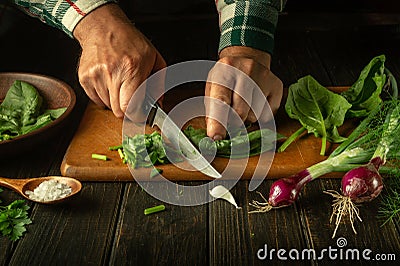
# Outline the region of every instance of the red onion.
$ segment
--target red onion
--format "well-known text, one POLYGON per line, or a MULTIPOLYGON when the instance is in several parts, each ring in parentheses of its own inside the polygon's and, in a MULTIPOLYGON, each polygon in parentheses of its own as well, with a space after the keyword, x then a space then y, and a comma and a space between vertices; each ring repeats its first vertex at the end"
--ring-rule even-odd
POLYGON ((383 164, 383 160, 379 157, 376 157, 367 164, 353 169, 349 171, 343 176, 342 181, 342 191, 343 195, 348 197, 355 203, 360 203, 370 201, 377 197, 383 189, 383 185, 382 178, 378 171, 380 166, 383 164))
POLYGON ((274 208, 282 207, 292 205, 297 199, 303 187, 312 180, 330 172, 337 171, 341 171, 351 169, 354 167, 351 163, 359 163, 364 162, 369 159, 372 153, 359 148, 354 148, 343 152, 336 156, 329 158, 311 166, 289 177, 282 178, 275 181, 270 188, 268 201, 259 193, 264 200, 264 202, 252 201, 251 206, 256 208, 256 210, 249 212, 251 213, 268 211, 274 208))
POLYGON ((281 207, 290 205, 294 203, 298 197, 304 185, 311 181, 312 177, 307 169, 306 169, 296 174, 286 178, 282 178, 278 180, 273 183, 270 189, 268 203, 273 207, 281 207))

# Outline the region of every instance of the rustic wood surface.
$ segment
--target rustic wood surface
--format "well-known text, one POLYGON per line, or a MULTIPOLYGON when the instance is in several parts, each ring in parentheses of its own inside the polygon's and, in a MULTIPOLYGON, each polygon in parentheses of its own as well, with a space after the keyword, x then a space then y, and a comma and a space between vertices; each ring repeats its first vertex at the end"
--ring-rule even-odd
MULTIPOLYGON (((396 260, 400 259, 399 223, 382 225, 382 221, 376 218, 379 205, 379 199, 360 207, 363 223, 356 223, 357 234, 353 233, 348 222, 341 226, 335 239, 331 238, 334 227, 329 221, 332 199, 321 191, 328 189, 340 189, 340 179, 327 178, 314 181, 306 186, 298 201, 291 207, 275 210, 265 214, 247 214, 250 209, 248 204, 252 199, 260 200, 260 196, 253 191, 248 191, 249 180, 239 181, 231 191, 242 209, 236 209, 226 201, 215 201, 201 206, 185 207, 166 204, 166 211, 148 216, 143 215, 143 209, 163 203, 149 195, 135 182, 84 182, 82 191, 77 197, 65 203, 51 206, 30 203, 30 213, 33 223, 27 226, 27 232, 21 240, 12 242, 4 237, 0 238, 0 265, 224 265, 263 265, 271 263, 270 259, 260 260, 256 255, 262 248, 275 249, 273 264, 282 265, 293 264, 297 265, 356 264, 364 265, 379 264, 379 261, 329 259, 327 252, 324 260, 279 260, 276 255, 278 249, 295 250, 314 249, 318 252, 329 247, 338 249, 337 238, 342 237, 347 240, 346 248, 362 250, 372 249, 371 257, 377 254, 396 254, 396 260)), ((275 51, 272 68, 287 86, 309 73, 325 86, 350 86, 356 79, 360 71, 373 56, 383 54, 387 56, 387 66, 396 77, 400 77, 400 35, 397 27, 384 25, 322 30, 303 30, 297 27, 293 30, 286 26, 277 30, 275 51)), ((87 99, 78 84, 75 70, 79 55, 79 49, 76 43, 58 31, 47 27, 36 20, 22 16, 22 22, 13 24, 13 32, 2 35, 0 45, 2 56, 0 71, 26 71, 54 76, 74 86, 78 97, 78 102, 68 129, 26 153, 0 160, 0 176, 20 178, 60 174, 60 167, 67 149, 77 129, 86 107, 87 99), (28 50, 27 43, 37 47, 28 50)), ((169 64, 191 59, 215 59, 218 39, 217 16, 210 16, 201 23, 187 16, 187 21, 168 21, 162 23, 143 20, 138 26, 160 50, 169 64)), ((3 204, 21 197, 6 188, 0 195, 3 204)), ((273 180, 265 180, 257 190, 266 195, 273 180)), ((205 183, 184 181, 177 184, 196 185, 205 183)))

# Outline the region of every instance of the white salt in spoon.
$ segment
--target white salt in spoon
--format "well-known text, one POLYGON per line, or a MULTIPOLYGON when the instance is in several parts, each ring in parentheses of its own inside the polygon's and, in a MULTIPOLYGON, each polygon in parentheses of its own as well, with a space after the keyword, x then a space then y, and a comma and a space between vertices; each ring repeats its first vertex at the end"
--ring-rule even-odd
POLYGON ((50 176, 44 177, 21 179, 17 179, 5 178, 0 177, 0 186, 6 187, 11 189, 17 192, 21 195, 28 200, 33 201, 39 203, 48 204, 52 204, 60 202, 66 200, 71 197, 77 194, 81 190, 82 186, 81 182, 76 179, 68 177, 58 176, 50 176), (26 194, 26 191, 34 191, 43 181, 55 180, 63 184, 68 185, 71 189, 71 193, 64 197, 55 200, 47 201, 40 201, 32 199, 26 194))

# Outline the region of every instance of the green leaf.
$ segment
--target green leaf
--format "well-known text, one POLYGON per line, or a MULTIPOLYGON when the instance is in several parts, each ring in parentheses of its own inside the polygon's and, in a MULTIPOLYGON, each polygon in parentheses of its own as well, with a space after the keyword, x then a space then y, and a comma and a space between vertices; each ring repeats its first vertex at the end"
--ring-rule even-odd
POLYGON ((177 160, 178 152, 169 147, 165 145, 159 132, 156 131, 150 134, 138 134, 132 137, 126 136, 124 138, 123 145, 122 143, 124 156, 129 164, 134 168, 143 167, 149 167, 153 165, 164 164, 170 163, 167 157, 167 149, 172 158, 177 160))
POLYGON ((16 80, 11 86, 7 92, 6 96, 0 106, 0 141, 14 138, 14 137, 31 132, 48 124, 59 117, 65 112, 66 108, 62 108, 43 111, 43 99, 35 87, 25 81, 16 80))
POLYGON ((308 75, 298 80, 298 82, 289 86, 287 102, 286 101, 285 108, 287 113, 291 118, 299 121, 303 127, 307 129, 308 133, 313 133, 314 135, 323 139, 321 154, 324 154, 325 150, 324 147, 326 140, 337 143, 344 141, 346 139, 340 136, 336 128, 343 124, 346 113, 350 108, 351 106, 343 96, 332 92, 317 82, 312 76, 308 75))
POLYGON ((380 105, 382 101, 380 95, 384 86, 386 82, 385 67, 384 65, 385 61, 385 55, 381 55, 373 58, 364 68, 361 72, 359 77, 355 83, 346 91, 342 92, 341 95, 345 97, 352 106, 346 115, 349 117, 363 117, 380 105))
POLYGON ((206 130, 202 128, 196 129, 189 125, 184 131, 185 134, 193 144, 203 152, 212 151, 215 145, 217 152, 217 157, 236 158, 243 158, 251 156, 254 156, 274 148, 275 141, 283 138, 283 136, 274 132, 269 129, 261 129, 252 131, 248 133, 246 132, 240 134, 230 139, 211 141, 201 141, 202 139, 207 138, 206 130), (202 147, 199 147, 201 142, 202 147))
POLYGON ((15 200, 10 204, 6 206, 2 206, 0 212, 0 231, 2 235, 7 237, 13 241, 18 240, 23 234, 26 230, 25 226, 32 223, 31 219, 28 216, 28 212, 29 206, 25 204, 25 200, 15 200))
POLYGON ((14 110, 17 114, 18 112, 21 119, 22 125, 28 125, 34 122, 36 117, 39 112, 42 105, 43 100, 34 86, 24 81, 16 80, 10 87, 2 104, 4 107, 10 110, 14 110))
POLYGON ((158 168, 153 168, 150 173, 150 178, 153 178, 161 174, 162 174, 163 170, 158 168))
POLYGON ((53 121, 54 120, 58 118, 66 111, 67 107, 61 107, 63 108, 52 109, 48 109, 44 111, 43 115, 50 115, 53 121))

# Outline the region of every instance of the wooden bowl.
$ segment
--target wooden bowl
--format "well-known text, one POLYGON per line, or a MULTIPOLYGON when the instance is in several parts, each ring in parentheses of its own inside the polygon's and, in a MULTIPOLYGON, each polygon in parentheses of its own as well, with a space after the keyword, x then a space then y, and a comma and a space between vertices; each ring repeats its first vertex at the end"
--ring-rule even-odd
POLYGON ((39 74, 25 73, 0 73, 0 103, 4 99, 8 90, 15 80, 21 80, 31 84, 35 87, 43 98, 46 109, 54 109, 63 107, 67 107, 66 111, 58 118, 51 123, 43 127, 26 134, 14 138, 9 140, 0 141, 0 157, 4 157, 13 156, 29 149, 34 149, 37 144, 55 135, 64 126, 74 107, 76 102, 76 97, 72 88, 67 84, 55 78, 39 74))

